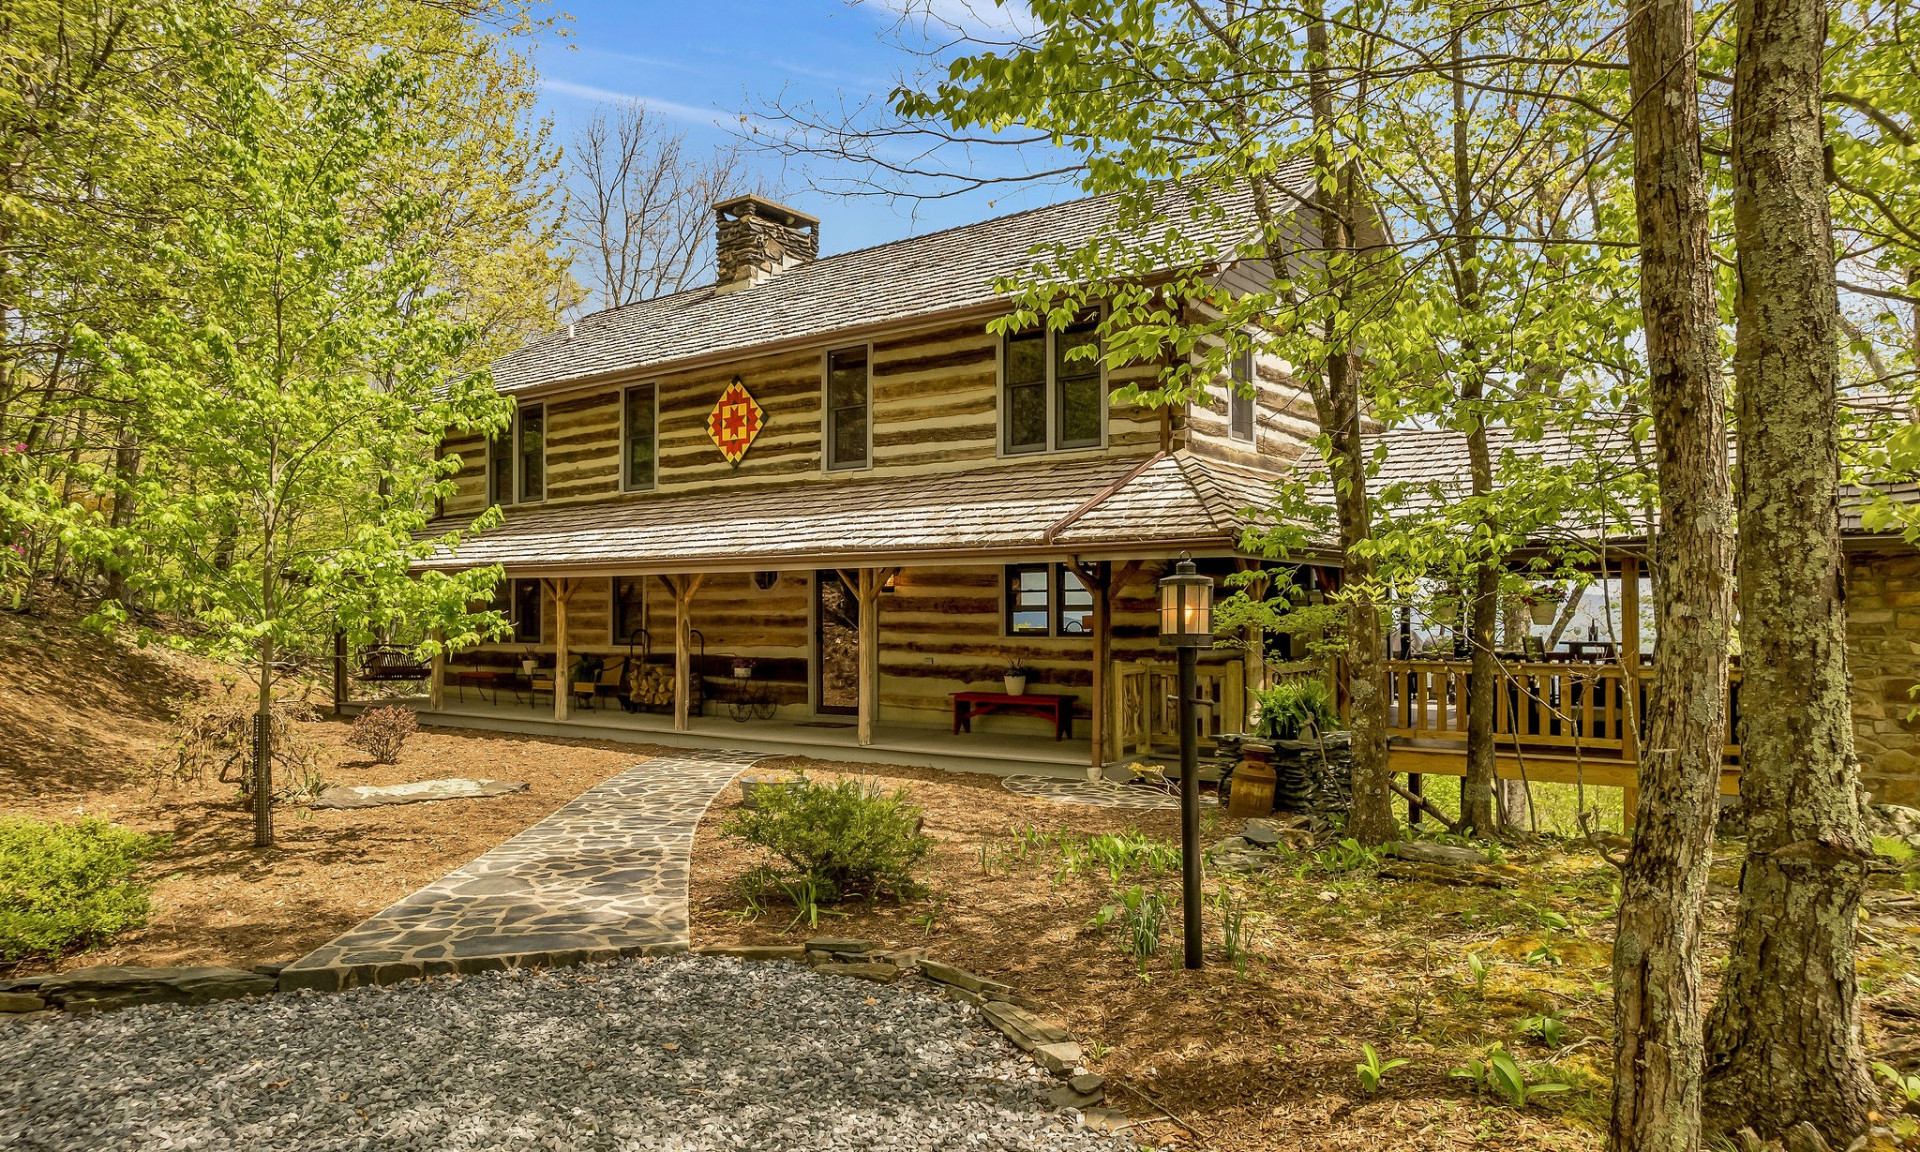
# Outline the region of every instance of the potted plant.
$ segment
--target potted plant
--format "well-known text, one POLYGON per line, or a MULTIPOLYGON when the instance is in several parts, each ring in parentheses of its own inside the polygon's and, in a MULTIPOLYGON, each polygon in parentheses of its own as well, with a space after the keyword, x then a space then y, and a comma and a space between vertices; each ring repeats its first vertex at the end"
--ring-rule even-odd
POLYGON ((537 668, 538 663, 534 649, 528 648, 523 653, 520 663, 523 674, 531 677, 537 668))
MULTIPOLYGON (((1270 689, 1255 692, 1256 704, 1253 715, 1254 733, 1260 741, 1297 741, 1303 739, 1317 739, 1322 733, 1338 728, 1339 718, 1332 690, 1325 680, 1313 676, 1281 681, 1270 689)), ((1243 752, 1252 749, 1252 744, 1243 745, 1243 752)))
POLYGON ((1029 668, 1016 664, 1010 664, 1006 669, 1003 675, 1003 683, 1006 694, 1013 696, 1019 696, 1025 694, 1031 673, 1029 668))
POLYGON ((1539 584, 1530 589, 1523 595, 1522 600, 1528 607, 1533 625, 1548 626, 1554 623, 1562 600, 1562 590, 1553 584, 1539 584))

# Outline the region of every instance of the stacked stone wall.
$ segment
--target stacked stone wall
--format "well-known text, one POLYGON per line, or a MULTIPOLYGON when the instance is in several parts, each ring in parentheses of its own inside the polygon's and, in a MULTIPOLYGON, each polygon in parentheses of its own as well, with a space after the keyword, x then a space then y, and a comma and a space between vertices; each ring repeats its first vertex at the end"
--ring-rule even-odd
POLYGON ((1849 662, 1852 681, 1855 742, 1863 782, 1877 802, 1920 806, 1920 721, 1909 718, 1920 706, 1911 689, 1920 682, 1920 553, 1904 549, 1898 552, 1850 555, 1847 581, 1849 662))

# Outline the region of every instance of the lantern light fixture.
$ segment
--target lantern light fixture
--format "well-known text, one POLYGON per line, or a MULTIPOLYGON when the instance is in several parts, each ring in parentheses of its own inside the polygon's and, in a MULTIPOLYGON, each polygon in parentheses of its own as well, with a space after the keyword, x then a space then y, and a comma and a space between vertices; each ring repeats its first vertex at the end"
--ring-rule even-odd
POLYGON ((1214 642, 1212 614, 1214 588, 1212 578, 1198 574, 1194 561, 1183 555, 1171 574, 1158 581, 1160 617, 1159 628, 1161 645, 1171 647, 1210 647, 1214 642))

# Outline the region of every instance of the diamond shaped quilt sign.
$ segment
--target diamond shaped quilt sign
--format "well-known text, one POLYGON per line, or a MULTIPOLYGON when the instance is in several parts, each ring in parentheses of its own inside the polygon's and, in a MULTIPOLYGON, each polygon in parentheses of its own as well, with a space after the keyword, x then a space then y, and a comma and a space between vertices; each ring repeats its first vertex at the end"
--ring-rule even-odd
POLYGON ((737 465, 750 448, 764 424, 763 411, 736 376, 721 395, 708 418, 709 435, 729 463, 737 465))

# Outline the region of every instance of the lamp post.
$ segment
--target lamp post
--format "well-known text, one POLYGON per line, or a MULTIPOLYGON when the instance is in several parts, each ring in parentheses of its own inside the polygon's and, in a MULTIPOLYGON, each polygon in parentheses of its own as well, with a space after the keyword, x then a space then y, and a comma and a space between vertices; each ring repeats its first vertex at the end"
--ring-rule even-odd
POLYGON ((1198 738, 1196 709, 1198 648, 1213 645, 1212 603, 1213 585, 1211 578, 1199 575, 1192 560, 1184 556, 1176 564, 1173 573, 1158 582, 1160 614, 1160 644, 1178 649, 1177 714, 1180 753, 1183 874, 1183 911, 1185 927, 1184 967, 1195 970, 1202 966, 1201 862, 1199 844, 1198 738))

